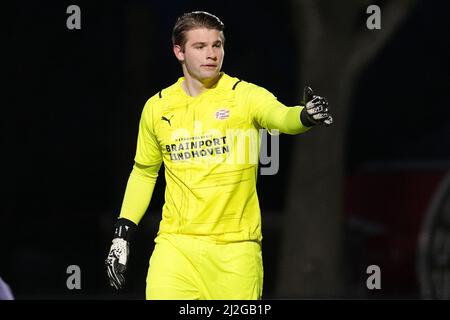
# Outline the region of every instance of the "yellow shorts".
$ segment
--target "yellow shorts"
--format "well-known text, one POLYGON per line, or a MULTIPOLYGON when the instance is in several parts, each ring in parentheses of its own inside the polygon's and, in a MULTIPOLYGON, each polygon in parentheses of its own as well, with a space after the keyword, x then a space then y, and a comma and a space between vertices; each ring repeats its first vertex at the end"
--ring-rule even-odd
POLYGON ((147 277, 146 298, 152 300, 185 300, 209 299, 218 300, 254 300, 261 299, 263 280, 263 270, 261 244, 253 241, 248 241, 229 243, 218 243, 192 236, 172 234, 161 234, 155 239, 156 244, 150 260, 147 277))

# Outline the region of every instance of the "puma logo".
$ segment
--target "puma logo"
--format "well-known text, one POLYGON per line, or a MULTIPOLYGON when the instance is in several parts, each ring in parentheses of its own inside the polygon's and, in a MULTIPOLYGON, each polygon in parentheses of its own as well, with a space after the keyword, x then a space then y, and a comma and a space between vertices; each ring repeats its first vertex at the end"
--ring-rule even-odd
POLYGON ((164 116, 161 117, 161 120, 166 121, 168 122, 171 127, 171 122, 170 122, 173 116, 173 115, 169 118, 171 119, 169 119, 164 116))

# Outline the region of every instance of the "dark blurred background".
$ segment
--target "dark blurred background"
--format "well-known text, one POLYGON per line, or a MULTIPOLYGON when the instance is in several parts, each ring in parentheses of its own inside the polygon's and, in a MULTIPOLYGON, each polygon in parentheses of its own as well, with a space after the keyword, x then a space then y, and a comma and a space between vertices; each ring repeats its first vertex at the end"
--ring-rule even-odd
POLYGON ((16 299, 143 299, 145 295, 145 277, 161 213, 165 183, 161 171, 149 209, 132 244, 126 289, 118 294, 109 288, 103 265, 112 238, 113 224, 119 212, 127 180, 133 164, 139 117, 145 101, 161 89, 170 85, 182 74, 171 50, 170 34, 176 17, 186 11, 205 10, 219 16, 226 25, 226 52, 223 70, 229 74, 265 87, 287 105, 298 105, 303 86, 308 84, 328 98, 335 117, 334 127, 312 130, 301 136, 280 136, 280 169, 275 176, 259 176, 258 187, 263 221, 265 282, 264 299, 305 298, 450 298, 450 48, 447 35, 450 6, 448 1, 353 1, 350 5, 331 1, 135 1, 18 2, 4 6, 6 39, 3 43, 5 102, 2 106, 2 183, 0 276, 10 285, 16 299), (66 8, 74 3, 81 8, 81 30, 68 30, 66 8), (366 8, 373 3, 381 8, 381 30, 368 30, 366 8), (66 268, 77 264, 81 270, 81 290, 68 290, 66 268), (381 271, 381 289, 367 289, 369 265, 378 265, 381 271))

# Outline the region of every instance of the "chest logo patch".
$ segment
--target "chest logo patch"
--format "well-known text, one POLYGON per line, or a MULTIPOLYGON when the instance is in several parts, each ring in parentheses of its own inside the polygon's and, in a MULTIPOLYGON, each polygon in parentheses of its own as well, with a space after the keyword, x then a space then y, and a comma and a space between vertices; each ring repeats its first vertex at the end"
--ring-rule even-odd
POLYGON ((221 120, 230 118, 229 117, 229 113, 231 112, 227 109, 220 109, 215 112, 215 118, 221 120))

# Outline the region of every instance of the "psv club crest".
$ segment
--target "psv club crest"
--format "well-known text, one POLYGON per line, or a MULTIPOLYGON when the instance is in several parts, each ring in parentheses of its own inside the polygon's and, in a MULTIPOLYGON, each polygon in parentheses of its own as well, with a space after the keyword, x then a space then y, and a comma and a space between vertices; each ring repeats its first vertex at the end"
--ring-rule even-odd
POLYGON ((215 118, 221 120, 230 118, 229 117, 229 113, 231 112, 227 109, 220 109, 215 112, 215 118))

